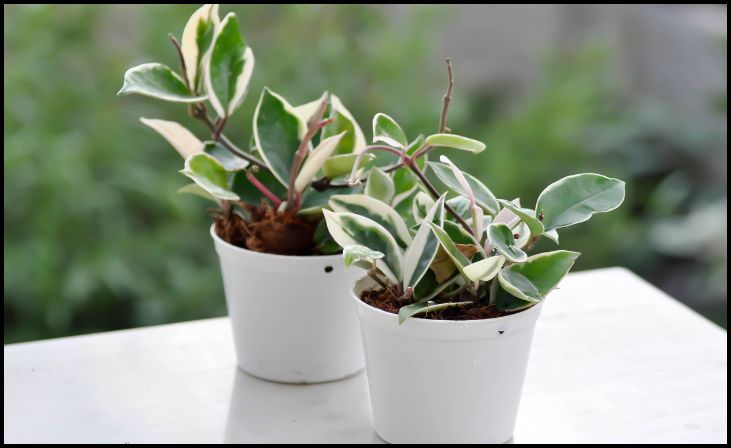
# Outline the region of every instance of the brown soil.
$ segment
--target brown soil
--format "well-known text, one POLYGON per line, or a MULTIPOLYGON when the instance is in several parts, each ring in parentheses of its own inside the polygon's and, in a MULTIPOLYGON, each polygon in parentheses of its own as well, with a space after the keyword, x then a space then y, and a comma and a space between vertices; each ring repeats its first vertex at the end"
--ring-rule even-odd
MULTIPOLYGON (((478 304, 474 304, 469 306, 451 307, 445 309, 414 316, 413 318, 417 318, 439 320, 475 320, 495 318, 512 314, 498 309, 493 305, 478 304)), ((397 295, 396 290, 373 289, 371 290, 363 291, 361 295, 361 300, 367 304, 387 312, 398 314, 400 307, 396 299, 397 295)), ((438 297, 433 301, 438 302, 442 301, 438 297)))
POLYGON ((222 215, 215 217, 216 233, 224 240, 231 244, 257 252, 285 255, 311 255, 315 254, 313 238, 318 222, 311 222, 295 214, 287 213, 278 213, 268 204, 263 201, 261 206, 248 208, 251 218, 250 223, 234 213, 228 218, 222 215))

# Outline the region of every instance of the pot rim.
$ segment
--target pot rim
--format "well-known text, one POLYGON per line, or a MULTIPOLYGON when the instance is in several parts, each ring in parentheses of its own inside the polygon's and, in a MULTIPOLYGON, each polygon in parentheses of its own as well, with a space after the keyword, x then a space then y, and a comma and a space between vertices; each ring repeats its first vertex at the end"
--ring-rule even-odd
MULTIPOLYGON (((534 315, 538 314, 545 300, 543 300, 530 307, 513 314, 496 318, 465 320, 451 320, 443 319, 439 320, 435 319, 410 318, 398 326, 403 326, 411 322, 411 325, 415 325, 431 327, 446 326, 458 326, 461 328, 470 328, 492 324, 499 324, 517 320, 529 319, 534 315)), ((371 279, 366 275, 356 280, 353 284, 350 291, 351 299, 355 301, 361 307, 373 315, 379 316, 380 319, 398 319, 398 314, 387 312, 364 302, 355 292, 361 282, 371 279)))
POLYGON ((218 236, 215 230, 215 223, 212 223, 210 229, 211 236, 215 242, 227 248, 228 250, 242 254, 249 254, 273 260, 293 260, 297 261, 301 260, 324 261, 331 261, 337 259, 342 258, 342 253, 339 253, 327 255, 288 255, 274 254, 249 250, 229 243, 218 236))

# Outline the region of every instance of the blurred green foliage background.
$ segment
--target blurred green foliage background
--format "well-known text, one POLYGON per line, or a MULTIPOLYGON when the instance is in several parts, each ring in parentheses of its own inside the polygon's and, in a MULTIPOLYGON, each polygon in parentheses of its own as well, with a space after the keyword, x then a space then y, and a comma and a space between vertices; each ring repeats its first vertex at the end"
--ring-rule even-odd
MULTIPOLYGON (((167 143, 137 121, 140 116, 177 120, 203 135, 204 129, 186 117, 186 108, 139 97, 116 97, 125 69, 138 63, 157 61, 176 67, 175 54, 166 37, 169 31, 179 36, 194 6, 29 5, 4 7, 4 339, 7 343, 225 315, 225 305, 218 265, 207 231, 210 222, 202 200, 175 194, 186 181, 177 171, 183 163, 167 143)), ((458 85, 449 120, 451 129, 486 142, 489 150, 463 166, 483 179, 499 197, 519 197, 531 204, 546 185, 573 172, 592 171, 627 180, 627 200, 621 209, 561 234, 562 246, 584 252, 576 270, 623 264, 724 326, 726 321, 726 174, 717 170, 726 164, 725 132, 717 126, 687 122, 662 104, 632 101, 620 93, 606 68, 618 63, 610 48, 597 41, 570 51, 553 51, 546 55, 538 86, 525 99, 503 84, 460 90, 460 60, 454 60, 458 85)), ((246 143, 256 95, 265 84, 298 104, 317 98, 325 89, 339 94, 369 135, 371 117, 380 110, 394 116, 411 136, 437 127, 446 73, 434 61, 445 57, 437 51, 439 33, 454 15, 448 6, 412 7, 394 23, 387 10, 369 6, 225 5, 221 12, 236 11, 257 62, 249 98, 227 128, 228 136, 246 143)), ((726 91, 707 101, 726 127, 726 91)), ((719 51, 719 70, 725 70, 725 43, 719 51)))

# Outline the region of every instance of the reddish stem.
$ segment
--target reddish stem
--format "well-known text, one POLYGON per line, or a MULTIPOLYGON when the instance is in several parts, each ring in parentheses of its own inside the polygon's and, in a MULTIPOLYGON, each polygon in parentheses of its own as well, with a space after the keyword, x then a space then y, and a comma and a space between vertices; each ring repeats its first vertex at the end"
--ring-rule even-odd
POLYGON ((249 181, 263 194, 274 204, 275 208, 279 208, 282 202, 282 201, 263 184, 259 181, 251 171, 247 171, 246 176, 249 181))

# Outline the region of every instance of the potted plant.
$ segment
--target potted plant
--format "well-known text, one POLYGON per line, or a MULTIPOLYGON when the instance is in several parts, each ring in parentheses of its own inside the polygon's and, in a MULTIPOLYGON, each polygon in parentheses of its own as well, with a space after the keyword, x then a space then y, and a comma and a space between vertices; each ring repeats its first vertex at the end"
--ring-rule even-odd
MULTIPOLYGON (((447 133, 446 116, 452 89, 451 64, 450 81, 444 101, 438 133, 410 144, 396 121, 380 113, 373 121, 374 138, 385 144, 367 150, 392 153, 398 161, 382 171, 372 170, 364 194, 332 197, 325 217, 330 234, 343 248, 345 266, 357 265, 367 270, 367 275, 356 282, 351 295, 357 309, 363 337, 375 429, 381 438, 392 443, 504 443, 512 438, 534 327, 544 298, 561 282, 580 254, 563 250, 529 255, 539 238, 546 237, 558 244, 558 229, 588 220, 593 214, 613 210, 624 201, 624 182, 596 174, 577 174, 552 183, 541 193, 534 207, 522 207, 519 200, 499 200, 481 181, 457 168, 446 156, 439 162, 423 160, 436 145, 477 152, 484 150, 484 143, 447 133)), ((356 172, 349 181, 352 185, 361 181, 356 172)))
POLYGON ((342 181, 353 170, 361 173, 369 157, 358 157, 366 148, 364 136, 357 122, 337 96, 326 93, 316 100, 296 107, 267 87, 261 93, 252 121, 249 149, 242 149, 225 136, 224 129, 233 122, 232 117, 245 98, 254 67, 254 54, 241 35, 236 15, 230 12, 221 21, 217 5, 205 5, 195 12, 185 26, 180 43, 170 34, 180 65, 179 73, 162 63, 146 63, 127 70, 119 95, 134 93, 187 105, 190 117, 201 121, 211 134, 203 141, 179 123, 165 120, 141 118, 142 122, 162 135, 185 159, 181 173, 194 181, 179 191, 199 195, 214 202, 210 233, 219 256, 239 366, 256 377, 283 382, 307 383, 335 380, 362 370, 364 363, 357 318, 343 298, 358 274, 346 271, 340 264, 340 247, 332 242, 323 224, 321 211, 334 192, 358 193, 342 181))

